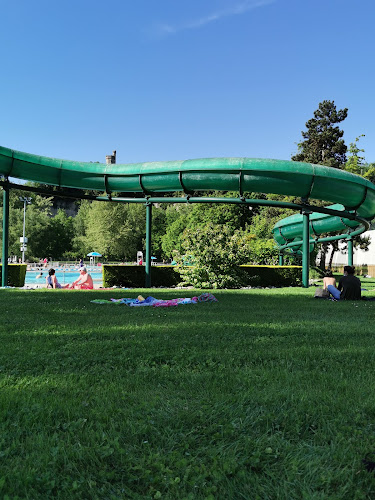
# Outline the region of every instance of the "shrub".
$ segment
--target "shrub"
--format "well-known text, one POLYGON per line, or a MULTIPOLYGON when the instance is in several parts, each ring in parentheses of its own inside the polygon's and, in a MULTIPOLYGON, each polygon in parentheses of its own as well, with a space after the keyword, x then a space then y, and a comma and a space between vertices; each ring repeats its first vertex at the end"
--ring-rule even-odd
MULTIPOLYGON (((117 286, 135 288, 143 288, 145 285, 145 267, 136 265, 132 266, 116 265, 103 265, 103 286, 108 287, 117 286)), ((151 282, 153 287, 163 286, 168 287, 174 286, 178 284, 180 280, 179 274, 175 272, 173 266, 151 266, 151 282)))
MULTIPOLYGON (((241 276, 241 282, 238 286, 274 286, 278 287, 289 286, 299 286, 301 283, 302 267, 298 266, 261 266, 243 265, 239 267, 237 275, 241 276)), ((144 266, 103 265, 103 286, 107 287, 116 286, 135 288, 143 288, 145 285, 145 270, 144 266)), ((172 266, 151 266, 151 279, 153 287, 163 286, 168 287, 176 286, 180 283, 182 278, 179 274, 179 269, 172 266)), ((184 284, 192 285, 192 283, 186 282, 184 284)), ((189 267, 190 271, 195 267, 189 267)))
MULTIPOLYGON (((20 287, 24 286, 27 266, 26 264, 8 264, 8 275, 7 286, 20 287)), ((0 264, 0 284, 2 281, 2 264, 0 264)))
POLYGON ((243 271, 239 266, 249 260, 249 244, 254 239, 253 235, 240 230, 233 231, 233 229, 225 225, 209 223, 204 226, 200 226, 194 229, 189 228, 184 231, 181 244, 185 254, 193 257, 194 266, 188 267, 184 265, 183 256, 177 255, 178 269, 183 279, 183 284, 190 284, 197 288, 239 288, 243 282, 243 271))
POLYGON ((262 266, 242 265, 241 268, 244 273, 244 279, 243 286, 274 286, 278 287, 289 286, 297 286, 301 285, 302 279, 302 266, 262 266))
POLYGON ((311 266, 313 267, 310 267, 310 279, 320 279, 324 277, 325 275, 325 270, 315 266, 311 266))

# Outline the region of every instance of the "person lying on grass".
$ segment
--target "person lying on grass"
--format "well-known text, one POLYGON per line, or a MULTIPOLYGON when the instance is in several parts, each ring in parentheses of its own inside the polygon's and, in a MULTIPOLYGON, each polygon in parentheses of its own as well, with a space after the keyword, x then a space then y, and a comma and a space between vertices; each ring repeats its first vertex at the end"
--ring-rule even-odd
POLYGON ((327 288, 330 293, 337 300, 361 300, 361 284, 360 280, 356 277, 354 275, 355 270, 353 266, 344 266, 344 275, 339 281, 338 288, 332 285, 328 285, 327 288))
POLYGON ((80 290, 89 289, 93 289, 94 287, 92 278, 90 274, 89 275, 85 266, 80 269, 80 277, 70 285, 67 285, 67 288, 72 289, 82 289, 80 290))
POLYGON ((46 278, 47 289, 48 288, 55 288, 53 289, 60 288, 67 288, 70 286, 68 285, 67 285, 63 287, 58 281, 55 274, 55 271, 52 267, 49 271, 48 275, 46 278))

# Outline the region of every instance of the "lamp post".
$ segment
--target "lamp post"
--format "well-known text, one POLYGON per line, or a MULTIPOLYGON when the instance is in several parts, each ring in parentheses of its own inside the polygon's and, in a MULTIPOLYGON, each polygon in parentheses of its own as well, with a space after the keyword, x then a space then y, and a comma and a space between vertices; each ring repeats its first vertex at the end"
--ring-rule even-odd
POLYGON ((22 240, 20 237, 21 243, 22 259, 22 263, 24 263, 24 259, 25 251, 27 248, 27 240, 25 237, 25 225, 26 209, 26 205, 31 203, 31 198, 29 197, 19 197, 20 201, 22 201, 24 204, 23 224, 23 233, 22 240))

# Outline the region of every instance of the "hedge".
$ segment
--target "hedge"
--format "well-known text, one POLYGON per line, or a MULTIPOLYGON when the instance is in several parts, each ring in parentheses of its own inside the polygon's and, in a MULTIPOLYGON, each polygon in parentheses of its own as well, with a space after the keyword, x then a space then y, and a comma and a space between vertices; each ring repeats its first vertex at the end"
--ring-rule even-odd
POLYGON ((244 286, 259 286, 263 287, 272 286, 280 287, 289 286, 299 286, 302 282, 302 266, 294 266, 258 265, 242 265, 241 268, 244 272, 244 286))
MULTIPOLYGON (((24 286, 27 266, 26 264, 8 264, 8 280, 7 286, 20 287, 24 286)), ((0 287, 2 282, 2 264, 0 264, 0 287)))
MULTIPOLYGON (((103 286, 108 287, 117 286, 135 288, 145 288, 145 267, 137 265, 130 266, 122 265, 103 265, 103 286)), ((153 287, 169 287, 177 285, 181 280, 179 273, 175 272, 173 266, 151 266, 151 282, 153 287)))
MULTIPOLYGON (((302 266, 262 266, 244 265, 240 267, 242 268, 244 277, 244 286, 275 286, 279 287, 286 286, 297 286, 301 284, 302 278, 302 266)), ((108 287, 117 286, 135 288, 143 288, 145 285, 145 266, 136 266, 103 265, 103 286, 108 287)), ((151 282, 153 287, 169 287, 178 285, 182 280, 179 274, 173 266, 151 266, 151 282)))

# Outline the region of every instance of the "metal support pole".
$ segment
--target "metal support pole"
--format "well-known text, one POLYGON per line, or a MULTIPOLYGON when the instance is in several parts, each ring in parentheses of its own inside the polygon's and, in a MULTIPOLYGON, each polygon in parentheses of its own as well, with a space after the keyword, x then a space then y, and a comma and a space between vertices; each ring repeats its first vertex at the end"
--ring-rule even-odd
POLYGON ((303 217, 303 243, 302 266, 302 288, 309 288, 309 276, 310 254, 310 233, 309 216, 310 212, 302 211, 303 217))
POLYGON ((6 183, 3 187, 3 224, 2 247, 2 287, 6 287, 8 283, 8 249, 9 227, 9 187, 6 183))
POLYGON ((350 236, 347 241, 348 259, 348 264, 349 266, 353 266, 353 240, 350 236))
POLYGON ((283 252, 279 252, 279 266, 283 266, 284 264, 284 257, 283 252))
POLYGON ((23 199, 24 205, 23 224, 23 234, 22 253, 22 264, 24 264, 25 258, 25 227, 26 209, 26 198, 23 199))
POLYGON ((146 203, 146 263, 145 270, 146 274, 145 279, 145 287, 150 289, 151 285, 151 239, 152 217, 152 203, 146 203))

